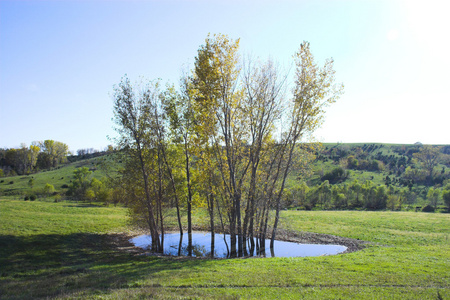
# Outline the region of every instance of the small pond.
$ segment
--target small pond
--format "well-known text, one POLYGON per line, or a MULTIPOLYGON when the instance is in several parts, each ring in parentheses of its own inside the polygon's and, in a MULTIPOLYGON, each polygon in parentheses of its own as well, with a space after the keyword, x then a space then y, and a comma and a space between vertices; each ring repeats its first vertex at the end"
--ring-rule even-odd
MULTIPOLYGON (((273 252, 271 252, 269 239, 266 239, 265 257, 304 257, 311 256, 334 255, 345 251, 348 247, 338 245, 303 244, 275 240, 273 252)), ((180 255, 183 256, 188 256, 188 233, 183 234, 181 248, 179 252, 180 238, 180 233, 166 233, 164 236, 164 254, 176 256, 180 255)), ((201 257, 211 256, 211 234, 206 232, 193 232, 192 237, 193 245, 192 256, 201 257)), ((224 258, 228 257, 227 245, 230 246, 230 236, 221 234, 215 234, 214 257, 220 258, 224 258)), ((148 249, 151 244, 151 235, 141 235, 130 240, 135 246, 148 249)))

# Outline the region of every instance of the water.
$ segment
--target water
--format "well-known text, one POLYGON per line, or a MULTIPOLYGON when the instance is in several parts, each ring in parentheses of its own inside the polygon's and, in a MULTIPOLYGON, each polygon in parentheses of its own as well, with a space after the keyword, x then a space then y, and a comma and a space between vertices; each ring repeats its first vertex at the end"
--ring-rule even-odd
MULTIPOLYGON (((273 254, 270 249, 270 240, 266 239, 266 257, 304 257, 311 256, 334 255, 345 251, 348 247, 338 245, 303 244, 292 242, 279 241, 275 240, 273 254)), ((178 256, 180 251, 180 255, 184 256, 188 255, 187 246, 188 248, 188 233, 183 234, 181 251, 178 250, 180 241, 180 233, 164 234, 164 254, 178 256)), ((192 256, 201 257, 211 256, 211 234, 206 232, 193 232, 192 237, 193 245, 192 256)), ((215 234, 215 246, 214 257, 223 258, 229 257, 223 234, 215 234)), ((148 249, 151 244, 151 235, 141 235, 130 240, 135 246, 148 249)), ((229 248, 230 246, 230 235, 224 236, 229 248)))

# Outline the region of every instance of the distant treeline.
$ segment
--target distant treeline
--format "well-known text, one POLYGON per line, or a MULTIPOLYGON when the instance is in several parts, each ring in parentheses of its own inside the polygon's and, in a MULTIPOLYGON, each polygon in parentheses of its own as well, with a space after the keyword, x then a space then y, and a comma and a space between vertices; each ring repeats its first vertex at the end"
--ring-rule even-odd
POLYGON ((35 173, 39 170, 52 168, 56 167, 60 164, 66 162, 66 158, 68 154, 68 146, 64 143, 52 140, 47 140, 43 141, 33 142, 29 147, 22 143, 21 148, 0 149, 0 176, 11 176, 35 173))
POLYGON ((310 187, 303 183, 287 190, 283 204, 285 208, 294 207, 307 210, 317 209, 332 210, 353 209, 376 210, 382 210, 386 209, 395 210, 401 210, 404 205, 415 206, 426 211, 433 211, 437 209, 442 199, 445 207, 450 208, 450 184, 440 188, 430 188, 425 190, 426 193, 422 200, 426 200, 427 205, 423 206, 417 206, 418 199, 422 196, 418 192, 408 188, 401 188, 391 185, 378 185, 369 180, 363 183, 357 180, 350 183, 335 185, 331 184, 326 180, 321 184, 316 186, 310 187))
POLYGON ((113 151, 112 146, 108 146, 107 151, 99 151, 93 148, 81 149, 77 150, 77 155, 72 155, 69 151, 68 145, 62 142, 50 140, 32 142, 30 147, 23 143, 19 148, 0 148, 0 177, 9 176, 32 174, 42 170, 46 170, 58 167, 58 165, 68 162, 72 162, 85 159, 102 156, 113 151))

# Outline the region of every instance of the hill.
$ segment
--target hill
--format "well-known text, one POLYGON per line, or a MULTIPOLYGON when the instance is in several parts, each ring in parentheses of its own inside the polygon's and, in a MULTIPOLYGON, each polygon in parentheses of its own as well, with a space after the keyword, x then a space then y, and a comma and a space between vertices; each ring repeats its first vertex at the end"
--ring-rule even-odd
MULTIPOLYGON (((364 143, 325 143, 316 154, 316 159, 306 174, 295 168, 288 179, 283 208, 309 209, 383 209, 387 208, 395 210, 402 209, 421 209, 429 204, 435 209, 444 209, 444 193, 450 189, 450 145, 432 146, 440 153, 430 176, 418 155, 425 146, 418 144, 411 145, 364 143)), ((75 156, 68 157, 68 163, 49 170, 30 175, 5 177, 0 178, 0 196, 21 199, 28 195, 36 194, 42 198, 45 194, 44 189, 47 184, 51 185, 55 188, 51 196, 60 195, 65 198, 74 179, 74 170, 84 167, 90 171, 89 180, 95 179, 100 180, 104 179, 108 172, 105 167, 115 170, 118 166, 118 158, 111 154, 75 156)))
POLYGON ((44 170, 34 174, 5 177, 0 178, 0 196, 12 198, 22 198, 26 195, 36 194, 40 196, 44 194, 43 190, 46 184, 50 184, 54 187, 53 196, 57 194, 66 195, 70 185, 72 183, 74 171, 78 168, 86 167, 91 173, 91 178, 101 179, 106 176, 105 170, 101 166, 102 162, 109 158, 106 156, 98 156, 98 157, 82 159, 77 159, 73 157, 69 157, 70 162, 48 170, 44 170))

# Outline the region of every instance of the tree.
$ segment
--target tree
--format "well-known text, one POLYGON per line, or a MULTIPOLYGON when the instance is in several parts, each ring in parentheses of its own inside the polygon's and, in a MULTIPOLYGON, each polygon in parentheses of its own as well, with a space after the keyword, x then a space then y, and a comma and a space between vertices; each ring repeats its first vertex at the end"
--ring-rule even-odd
POLYGON ((51 194, 55 192, 55 190, 54 186, 48 183, 44 186, 44 194, 45 192, 46 196, 50 196, 51 194))
MULTIPOLYGON (((248 159, 250 178, 247 190, 247 200, 243 228, 243 237, 244 241, 248 239, 250 243, 250 253, 253 253, 255 247, 254 236, 258 236, 260 241, 260 246, 264 247, 261 243, 265 234, 258 225, 265 222, 264 214, 259 211, 261 208, 264 212, 268 208, 270 199, 263 196, 261 181, 264 162, 270 160, 269 153, 277 153, 269 150, 275 145, 274 137, 275 123, 280 120, 286 79, 286 74, 281 74, 277 66, 270 60, 264 63, 259 62, 255 63, 249 58, 244 69, 243 82, 245 91, 244 98, 242 105, 248 119, 247 126, 249 131, 248 142, 248 159), (258 220, 257 215, 263 218, 258 220)), ((246 254, 246 242, 244 242, 244 254, 246 254)))
POLYGON ((326 60, 323 67, 318 67, 310 50, 310 44, 304 41, 300 46, 299 50, 294 56, 296 70, 295 75, 295 83, 292 92, 292 97, 287 109, 285 118, 288 125, 282 136, 281 144, 284 149, 282 153, 286 158, 286 163, 281 178, 281 185, 276 200, 276 214, 272 233, 271 244, 272 249, 279 220, 280 203, 282 194, 285 186, 286 179, 290 171, 294 150, 298 142, 309 137, 322 123, 325 110, 327 106, 333 103, 339 98, 343 91, 343 84, 335 84, 335 72, 333 68, 333 59, 326 60))
POLYGON ((37 160, 38 160, 38 156, 40 152, 40 147, 37 145, 32 144, 29 148, 29 152, 30 168, 30 172, 36 168, 37 160))
POLYGON ((34 178, 30 178, 28 182, 28 184, 32 190, 33 186, 34 187, 35 182, 34 178))
POLYGON ((129 174, 135 176, 133 172, 137 168, 140 173, 139 180, 130 186, 131 192, 134 194, 135 204, 139 204, 146 211, 139 211, 140 215, 144 217, 150 231, 152 239, 152 251, 159 252, 163 250, 159 234, 160 229, 157 223, 158 217, 162 223, 161 200, 161 188, 156 187, 161 184, 160 161, 159 156, 155 156, 157 147, 157 141, 154 134, 155 126, 154 111, 158 108, 154 105, 159 97, 159 86, 158 82, 149 82, 136 93, 133 88, 128 78, 125 77, 114 89, 114 120, 117 126, 116 129, 119 134, 119 145, 126 153, 129 160, 127 163, 129 174), (159 182, 152 179, 156 171, 159 175, 159 182))
POLYGON ((423 167, 427 172, 428 184, 431 185, 433 178, 433 172, 435 167, 439 164, 441 156, 440 148, 438 147, 433 147, 429 145, 426 145, 422 146, 419 152, 413 154, 415 158, 417 158, 421 163, 423 167))
POLYGON ((450 210, 450 186, 448 186, 443 190, 442 195, 442 197, 446 206, 447 206, 448 210, 450 210))
POLYGON ((89 178, 92 173, 87 167, 82 167, 74 170, 73 175, 73 179, 72 183, 69 188, 70 193, 77 198, 81 200, 84 199, 86 192, 90 185, 90 178, 89 178))
MULTIPOLYGON (((183 74, 180 81, 180 92, 177 93, 172 86, 167 90, 164 105, 169 121, 174 143, 181 145, 184 158, 184 168, 185 174, 184 178, 186 186, 187 219, 188 223, 188 255, 192 255, 192 212, 193 190, 191 181, 192 173, 192 164, 193 154, 196 150, 197 146, 194 142, 197 137, 194 129, 195 115, 193 107, 193 94, 192 79, 183 74)), ((180 235, 182 235, 182 229, 179 205, 179 200, 172 169, 165 159, 166 163, 173 188, 177 213, 180 235)), ((214 215, 209 216, 213 218, 214 215)), ((214 229, 211 230, 213 234, 214 229)), ((213 252, 213 247, 211 251, 213 252)))
POLYGON ((52 167, 57 167, 58 164, 61 163, 65 162, 67 154, 68 154, 68 146, 64 143, 52 140, 44 140, 43 142, 39 142, 40 147, 48 160, 50 160, 46 163, 52 167))
POLYGON ((234 41, 223 35, 215 35, 213 39, 208 36, 203 46, 198 50, 198 54, 195 60, 195 66, 193 83, 196 89, 195 106, 200 127, 197 127, 204 145, 212 148, 222 180, 228 214, 231 240, 231 257, 237 256, 236 249, 237 243, 239 256, 243 254, 243 244, 241 212, 242 184, 249 165, 245 163, 242 151, 246 132, 246 117, 241 107, 242 95, 238 80, 240 71, 238 55, 239 40, 234 41), (236 240, 236 233, 239 238, 236 240))
POLYGON ((440 199, 441 194, 439 189, 430 188, 428 191, 427 196, 427 198, 430 203, 434 208, 436 211, 438 203, 440 199))

